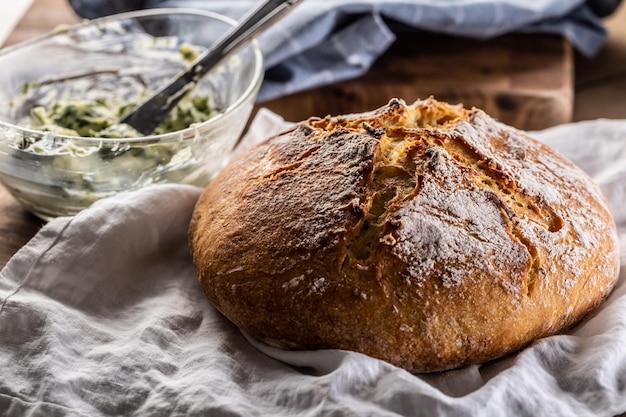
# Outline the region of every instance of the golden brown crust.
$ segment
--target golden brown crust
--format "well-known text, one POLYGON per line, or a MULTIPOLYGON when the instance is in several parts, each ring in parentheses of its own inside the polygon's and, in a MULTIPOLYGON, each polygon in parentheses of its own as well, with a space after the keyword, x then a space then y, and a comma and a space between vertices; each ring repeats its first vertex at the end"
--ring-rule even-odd
POLYGON ((599 305, 609 294, 617 278, 618 256, 615 226, 602 194, 589 177, 551 149, 515 129, 496 122, 479 109, 468 110, 429 99, 406 106, 401 100, 392 100, 387 106, 366 114, 311 119, 259 145, 228 166, 204 191, 197 205, 190 228, 190 241, 194 263, 205 294, 224 315, 251 335, 273 345, 293 349, 337 348, 361 352, 416 372, 430 372, 486 361, 519 349, 539 337, 559 332, 575 323, 599 305))

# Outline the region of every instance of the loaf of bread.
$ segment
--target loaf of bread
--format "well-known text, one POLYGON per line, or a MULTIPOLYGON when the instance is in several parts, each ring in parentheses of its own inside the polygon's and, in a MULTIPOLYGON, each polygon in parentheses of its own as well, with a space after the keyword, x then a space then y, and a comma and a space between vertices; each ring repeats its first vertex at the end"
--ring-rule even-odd
POLYGON ((537 338, 560 332, 578 322, 605 300, 616 282, 619 266, 616 227, 601 191, 587 175, 555 151, 520 131, 495 121, 480 110, 446 104, 430 98, 408 106, 396 98, 383 108, 364 114, 309 119, 255 147, 230 164, 206 188, 196 206, 190 228, 191 251, 202 288, 217 310, 250 335, 278 348, 302 350, 334 348, 360 352, 417 373, 438 371, 487 361, 523 348, 537 338))

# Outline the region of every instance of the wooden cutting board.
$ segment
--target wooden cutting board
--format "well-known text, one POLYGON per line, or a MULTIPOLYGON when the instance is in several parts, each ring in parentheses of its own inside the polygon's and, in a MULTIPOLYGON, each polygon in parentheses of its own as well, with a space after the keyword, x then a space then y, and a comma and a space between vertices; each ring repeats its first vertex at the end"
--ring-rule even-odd
MULTIPOLYGON (((504 37, 487 41, 480 41, 428 35, 401 36, 384 56, 380 58, 366 75, 358 79, 344 82, 258 104, 269 108, 291 121, 303 120, 313 115, 321 116, 370 110, 386 104, 392 96, 402 98, 408 102, 433 95, 438 99, 482 108, 503 122, 525 129, 538 129, 570 121, 573 105, 572 47, 563 39, 555 36, 521 35, 504 37)), ((0 267, 39 230, 43 222, 23 209, 0 184, 0 267)), ((8 44, 29 38, 52 28, 61 23, 72 23, 78 19, 72 15, 63 0, 37 0, 9 39, 8 44)))
POLYGON ((321 116, 366 111, 385 105, 392 97, 402 98, 409 103, 417 99, 433 95, 437 99, 481 108, 501 121, 519 128, 529 130, 540 129, 571 121, 573 110, 573 54, 571 45, 561 37, 545 35, 511 35, 484 41, 421 34, 400 37, 387 53, 379 59, 368 73, 360 78, 258 104, 270 109, 291 121, 302 120, 312 115, 321 116))

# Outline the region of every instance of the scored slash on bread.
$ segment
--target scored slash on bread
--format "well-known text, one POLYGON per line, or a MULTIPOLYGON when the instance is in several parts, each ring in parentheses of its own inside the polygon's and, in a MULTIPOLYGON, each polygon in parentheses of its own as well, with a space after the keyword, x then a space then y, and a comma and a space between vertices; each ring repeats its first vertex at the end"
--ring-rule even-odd
POLYGON ((310 119, 258 145, 235 160, 208 185, 197 204, 190 227, 190 246, 201 286, 216 308, 251 336, 278 347, 303 350, 333 348, 361 352, 415 372, 432 372, 487 361, 520 349, 537 338, 560 332, 581 320, 607 297, 616 282, 619 265, 615 225, 601 191, 585 173, 547 146, 516 129, 497 122, 478 109, 469 109, 429 99, 407 106, 402 100, 392 99, 388 105, 368 113, 310 119))

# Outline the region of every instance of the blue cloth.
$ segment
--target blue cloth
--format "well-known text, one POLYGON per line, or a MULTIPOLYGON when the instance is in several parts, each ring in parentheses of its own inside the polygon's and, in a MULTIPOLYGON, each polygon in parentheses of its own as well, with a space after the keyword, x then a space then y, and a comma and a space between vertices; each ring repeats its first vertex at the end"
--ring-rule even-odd
MULTIPOLYGON (((266 59, 266 76, 257 100, 262 101, 327 84, 360 76, 366 72, 377 58, 383 54, 396 38, 392 21, 416 29, 452 35, 485 39, 508 33, 548 33, 563 35, 583 54, 591 56, 599 49, 606 37, 606 32, 599 18, 593 14, 583 0, 535 0, 531 1, 501 0, 305 0, 273 27, 260 35, 259 40, 266 59)), ((210 10, 238 19, 254 6, 255 0, 68 0, 79 15, 90 18, 141 8, 168 7, 183 7, 210 10)), ((419 43, 416 42, 415 54, 419 54, 419 43)))

